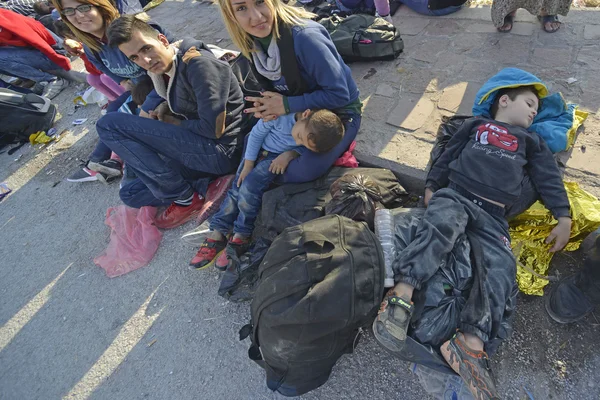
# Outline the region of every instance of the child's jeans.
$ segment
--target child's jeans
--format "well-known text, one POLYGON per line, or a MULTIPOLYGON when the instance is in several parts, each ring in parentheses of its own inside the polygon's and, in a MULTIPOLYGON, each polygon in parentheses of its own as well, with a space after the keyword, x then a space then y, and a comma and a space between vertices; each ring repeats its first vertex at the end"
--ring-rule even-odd
POLYGON ((415 239, 397 256, 392 266, 395 274, 395 280, 409 284, 419 290, 438 270, 441 264, 445 263, 458 237, 466 233, 471 244, 473 284, 469 296, 460 316, 459 331, 477 336, 484 342, 496 338, 503 320, 510 318, 516 301, 516 262, 511 250, 508 224, 504 218, 504 209, 482 200, 451 183, 451 187, 438 190, 431 199, 415 235, 415 239))
POLYGON ((241 162, 232 185, 228 192, 226 197, 219 210, 210 220, 210 228, 219 232, 224 235, 227 235, 233 226, 233 232, 247 237, 251 236, 254 229, 254 225, 261 208, 263 194, 274 180, 276 175, 269 171, 270 163, 280 154, 261 151, 259 158, 252 171, 248 174, 240 187, 237 186, 237 182, 244 165, 244 160, 241 162))

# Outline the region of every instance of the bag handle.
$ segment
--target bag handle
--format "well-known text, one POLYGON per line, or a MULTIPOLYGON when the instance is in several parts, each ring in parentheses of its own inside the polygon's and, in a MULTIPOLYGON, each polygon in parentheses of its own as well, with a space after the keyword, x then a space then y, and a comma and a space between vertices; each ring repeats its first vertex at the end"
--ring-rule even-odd
POLYGON ((305 247, 310 244, 316 244, 321 252, 329 248, 326 252, 330 252, 334 248, 334 244, 322 234, 318 232, 312 231, 304 231, 301 238, 301 246, 305 247))

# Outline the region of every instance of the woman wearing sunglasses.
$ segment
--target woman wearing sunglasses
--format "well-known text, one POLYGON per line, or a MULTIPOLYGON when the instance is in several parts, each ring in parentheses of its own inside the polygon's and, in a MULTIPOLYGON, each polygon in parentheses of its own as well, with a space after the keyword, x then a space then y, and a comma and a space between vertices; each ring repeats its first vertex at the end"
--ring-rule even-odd
MULTIPOLYGON (((106 36, 106 30, 110 23, 117 19, 120 15, 117 9, 110 0, 52 0, 55 7, 76 38, 82 43, 85 55, 94 66, 124 88, 126 92, 114 101, 109 104, 107 112, 117 111, 130 95, 131 90, 137 81, 146 75, 146 71, 131 61, 116 47, 109 47, 106 36)), ((121 175, 122 164, 117 160, 111 158, 111 150, 105 145, 100 140, 84 168, 70 177, 68 181, 77 182, 96 180, 106 181, 121 175)), ((149 111, 154 109, 162 100, 153 90, 148 96, 141 108, 140 115, 147 116, 149 111)), ((167 36, 169 40, 174 39, 157 24, 150 23, 156 30, 167 36)))

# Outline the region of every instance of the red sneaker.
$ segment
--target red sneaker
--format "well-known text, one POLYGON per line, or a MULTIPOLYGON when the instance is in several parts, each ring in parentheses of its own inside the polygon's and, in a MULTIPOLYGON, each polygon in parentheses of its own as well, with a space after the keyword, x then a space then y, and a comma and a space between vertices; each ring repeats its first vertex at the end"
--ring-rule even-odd
POLYGON ((204 202, 204 198, 200 198, 196 192, 193 196, 192 204, 188 206, 181 206, 173 203, 161 214, 155 219, 155 224, 158 228, 165 229, 170 229, 181 225, 193 218, 199 213, 203 206, 204 202))
POLYGON ((232 261, 236 260, 247 251, 250 243, 250 239, 243 239, 237 238, 230 240, 225 249, 219 256, 216 260, 215 264, 215 268, 220 271, 225 271, 228 267, 232 261))
POLYGON ((226 240, 220 240, 220 241, 207 238, 202 244, 196 255, 193 258, 190 263, 193 268, 199 270, 209 268, 222 253, 223 253, 226 246, 227 242, 226 240))

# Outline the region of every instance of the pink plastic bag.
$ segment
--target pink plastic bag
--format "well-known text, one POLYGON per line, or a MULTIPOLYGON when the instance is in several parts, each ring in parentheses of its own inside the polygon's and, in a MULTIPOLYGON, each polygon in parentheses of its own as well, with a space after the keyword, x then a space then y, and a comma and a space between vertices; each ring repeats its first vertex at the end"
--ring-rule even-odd
POLYGON ((154 217, 157 209, 153 207, 143 207, 137 210, 123 205, 107 209, 105 224, 111 228, 110 241, 106 250, 94 259, 94 263, 104 269, 108 277, 113 278, 130 272, 148 264, 152 259, 157 250, 163 235, 154 224, 154 217))
POLYGON ((359 164, 357 160, 353 154, 352 154, 356 146, 356 141, 353 141, 350 145, 347 151, 346 151, 335 161, 334 166, 338 166, 352 168, 357 168, 359 164))

